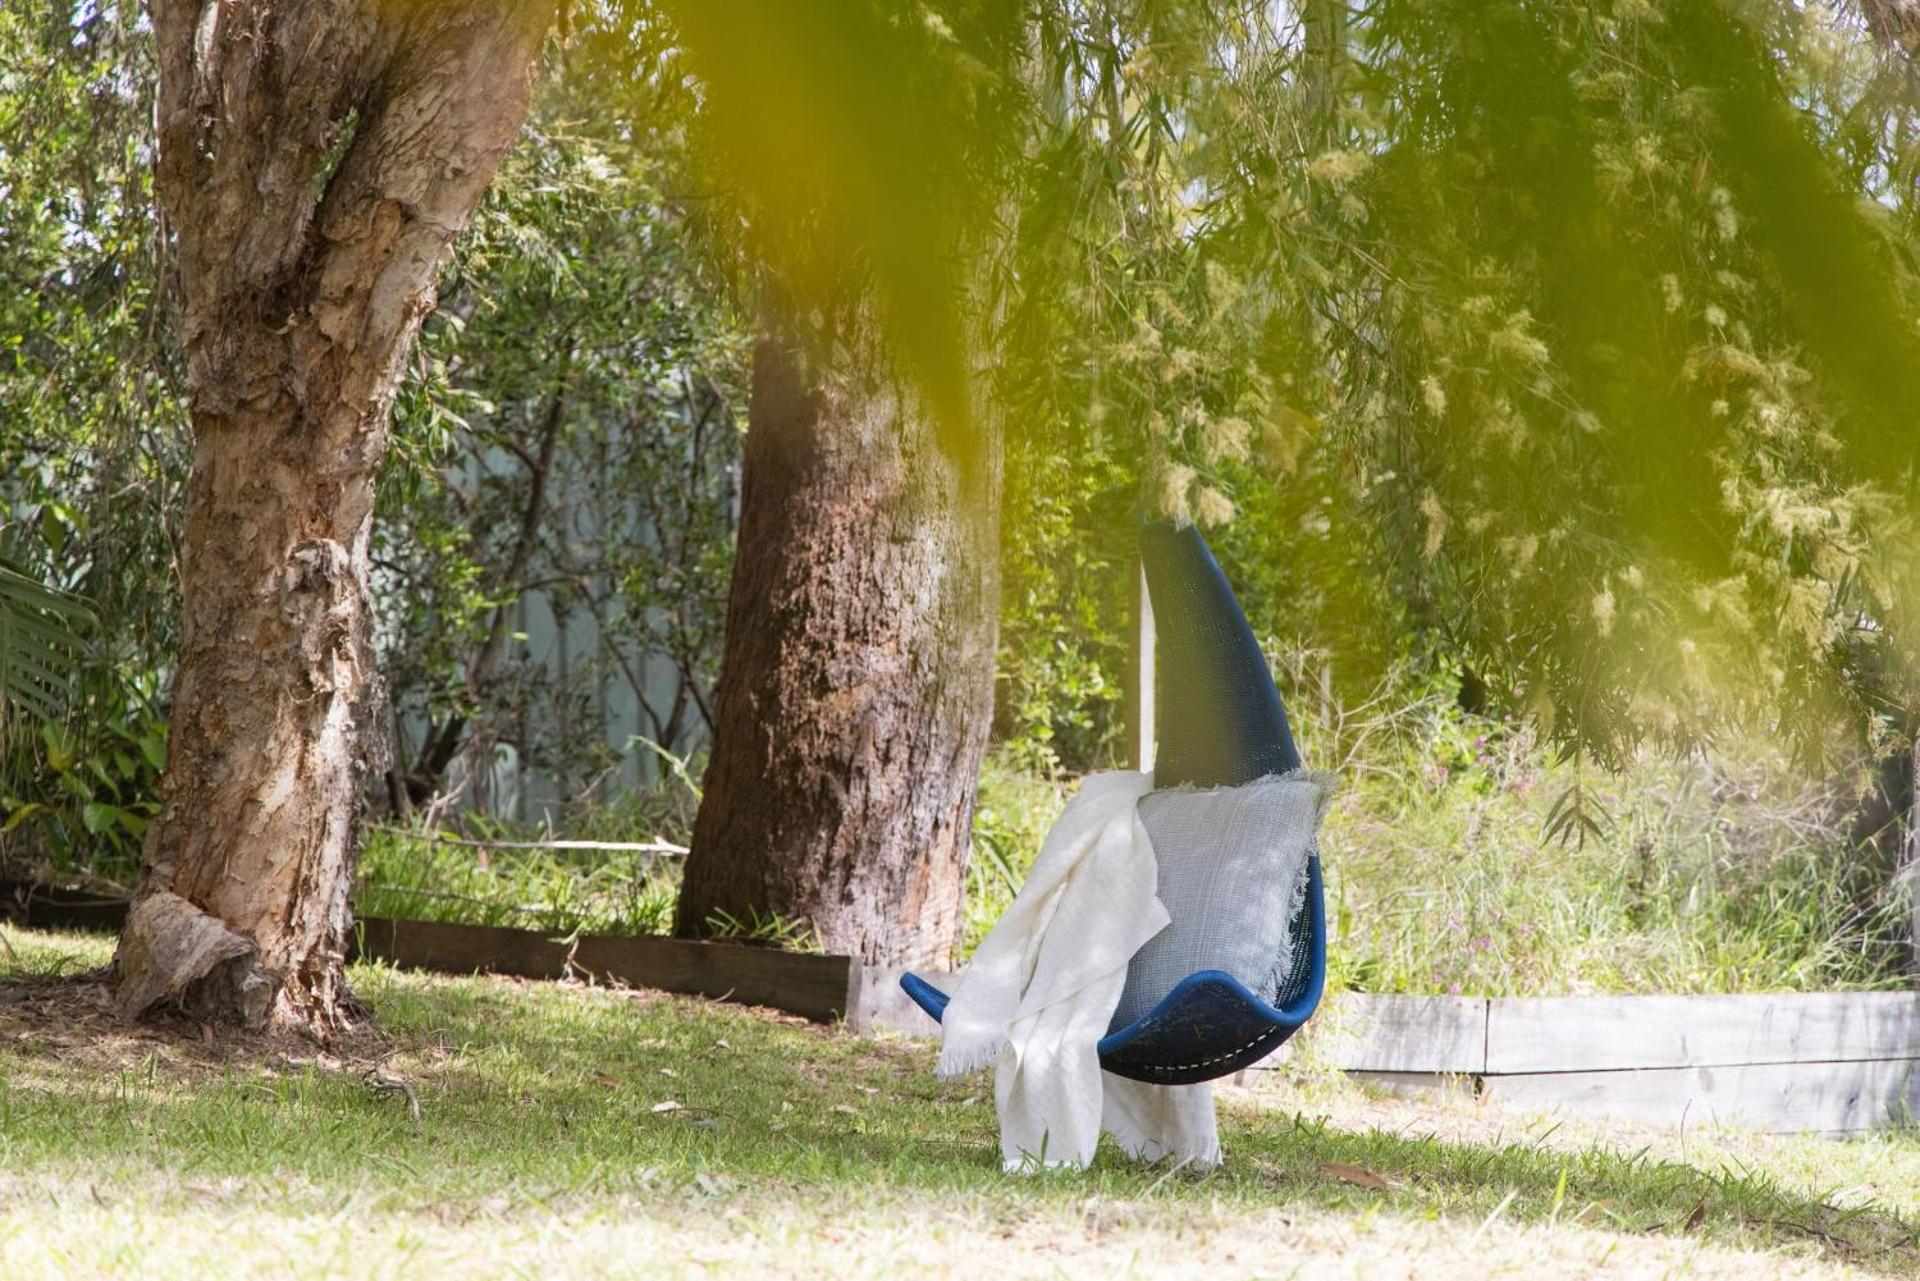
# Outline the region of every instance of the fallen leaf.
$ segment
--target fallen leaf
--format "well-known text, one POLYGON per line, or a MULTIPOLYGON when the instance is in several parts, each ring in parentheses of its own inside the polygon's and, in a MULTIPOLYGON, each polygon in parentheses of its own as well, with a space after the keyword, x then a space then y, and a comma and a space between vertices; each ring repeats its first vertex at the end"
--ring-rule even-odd
POLYGON ((610 1088, 617 1087, 620 1083, 619 1078, 609 1073, 601 1072, 593 1074, 592 1079, 600 1085, 610 1088))
POLYGON ((717 1039, 714 1043, 715 1048, 728 1049, 732 1049, 729 1040, 723 1039, 717 1039))
POLYGON ((682 1104, 674 1100, 666 1100, 653 1105, 650 1111, 657 1114, 677 1111, 682 1109, 682 1104))
POLYGON ((1706 1200, 1702 1199, 1692 1211, 1684 1222, 1683 1231, 1690 1232, 1697 1230, 1705 1218, 1707 1206, 1706 1200))
POLYGON ((1384 1177, 1361 1166, 1340 1162, 1323 1162, 1318 1166, 1321 1173, 1342 1183, 1370 1190, 1381 1191, 1395 1191, 1395 1185, 1384 1177))
POLYGON ((671 1078, 677 1078, 677 1071, 667 1067, 663 1067, 659 1069, 660 1075, 671 1078))

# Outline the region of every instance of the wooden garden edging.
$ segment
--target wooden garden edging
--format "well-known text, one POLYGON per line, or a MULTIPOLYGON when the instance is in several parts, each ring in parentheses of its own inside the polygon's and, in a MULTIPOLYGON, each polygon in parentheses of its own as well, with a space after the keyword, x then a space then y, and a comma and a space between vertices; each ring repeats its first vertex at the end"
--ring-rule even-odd
MULTIPOLYGON (((1393 1088, 1464 1088, 1485 1099, 1534 1110, 1623 1119, 1670 1127, 1718 1121, 1771 1131, 1847 1133, 1912 1121, 1920 1112, 1920 992, 1703 996, 1505 998, 1339 995, 1296 1039, 1258 1067, 1279 1067, 1298 1054, 1393 1088)), ((517 928, 366 918, 355 925, 357 955, 410 968, 461 974, 488 972, 540 979, 576 976, 775 1008, 818 1021, 842 1019, 855 1031, 888 1030, 931 1037, 936 1027, 897 987, 901 970, 862 966, 848 956, 791 953, 746 944, 647 937, 584 935, 571 940, 517 928)), ((47 928, 117 929, 127 912, 124 899, 0 882, 0 916, 47 928)))
POLYGON ((853 1006, 850 995, 856 969, 850 957, 789 952, 750 944, 643 936, 581 935, 571 940, 525 929, 365 917, 356 923, 357 956, 410 968, 461 974, 487 972, 550 980, 573 976, 770 1007, 822 1022, 844 1017, 853 1006))
MULTIPOLYGON (((1912 1122, 1920 1113, 1920 994, 1903 992, 1833 992, 1694 996, 1493 998, 1348 995, 1334 1003, 1319 1051, 1346 1071, 1393 1087, 1463 1087, 1491 1101, 1534 1110, 1627 1119, 1668 1128, 1720 1121, 1768 1131, 1846 1133, 1912 1122)), ((1289 1053, 1284 1049, 1264 1066, 1278 1066, 1289 1053)))
POLYGON ((128 901, 123 897, 46 886, 10 879, 0 879, 0 922, 15 922, 29 927, 65 930, 118 932, 127 916, 128 901))

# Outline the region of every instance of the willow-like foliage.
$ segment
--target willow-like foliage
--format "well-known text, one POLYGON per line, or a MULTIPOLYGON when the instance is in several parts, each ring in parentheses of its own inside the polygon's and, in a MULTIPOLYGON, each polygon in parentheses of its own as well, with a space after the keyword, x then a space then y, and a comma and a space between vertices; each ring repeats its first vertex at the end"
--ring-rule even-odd
MULTIPOLYGON (((997 317, 995 367, 1020 467, 1063 456, 1137 475, 1139 507, 1226 528, 1288 508, 1286 558, 1371 587, 1320 601, 1335 631, 1409 620, 1567 749, 1610 761, 1646 738, 1684 748, 1737 725, 1785 734, 1807 747, 1913 726, 1913 410, 1920 360, 1912 287, 1914 114, 1910 82, 1852 13, 1752 0, 1663 5, 1644 0, 1409 0, 1254 7, 1165 0, 1039 5, 1020 58, 964 61, 978 9, 878 5, 875 32, 952 33, 942 84, 1018 77, 1021 160, 994 198, 1019 210, 1003 243, 1014 302, 997 317)), ((915 288, 892 264, 932 253, 925 191, 941 191, 1007 115, 889 108, 913 96, 901 83, 839 90, 826 65, 784 78, 862 123, 804 155, 815 187, 849 191, 885 234, 846 221, 815 224, 840 254, 860 254, 897 297, 915 288), (899 193, 851 174, 909 154, 899 193)), ((736 135, 771 120, 778 103, 732 97, 736 135)), ((720 49, 716 32, 690 24, 689 43, 720 49)), ((1067 477, 1086 496, 1105 481, 1067 477)))

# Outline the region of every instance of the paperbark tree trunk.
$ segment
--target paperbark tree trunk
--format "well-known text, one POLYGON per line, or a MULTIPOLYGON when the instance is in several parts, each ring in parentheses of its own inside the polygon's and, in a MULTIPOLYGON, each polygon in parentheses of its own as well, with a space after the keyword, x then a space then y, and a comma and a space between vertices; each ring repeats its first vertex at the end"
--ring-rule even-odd
POLYGON ((963 460, 941 446, 932 417, 916 390, 893 372, 869 309, 861 306, 837 334, 804 343, 787 319, 769 313, 755 351, 739 535, 715 713, 715 737, 678 910, 682 935, 713 934, 729 918, 745 925, 774 918, 809 926, 824 947, 877 964, 945 964, 957 943, 975 785, 991 719, 998 588, 999 439, 991 423, 976 423, 974 451, 963 460), (812 353, 832 352, 824 368, 812 353))
POLYGON ((387 445, 392 396, 449 249, 520 130, 553 0, 152 0, 159 65, 157 186, 165 227, 175 243, 179 313, 195 449, 182 558, 183 626, 160 811, 147 836, 145 874, 117 956, 121 1003, 135 1014, 172 1001, 206 1018, 328 1031, 348 1015, 342 968, 360 783, 383 710, 369 637, 368 542, 376 475, 387 445))

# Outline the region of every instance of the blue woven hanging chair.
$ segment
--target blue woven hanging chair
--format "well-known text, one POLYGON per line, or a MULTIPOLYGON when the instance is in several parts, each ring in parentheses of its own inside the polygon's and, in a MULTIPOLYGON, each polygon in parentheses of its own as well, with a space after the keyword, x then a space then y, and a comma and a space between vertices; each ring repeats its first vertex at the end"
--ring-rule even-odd
MULTIPOLYGON (((1279 695, 1258 644, 1220 568, 1196 529, 1155 522, 1142 528, 1142 554, 1157 631, 1156 707, 1160 716, 1154 780, 1157 788, 1236 786, 1298 769, 1301 764, 1279 695)), ((1319 1005, 1325 978, 1325 921, 1320 861, 1316 852, 1309 859, 1304 900, 1290 923, 1292 965, 1272 993, 1256 993, 1224 970, 1204 969, 1182 980, 1145 1014, 1109 1032, 1097 1045, 1103 1069, 1118 1076, 1160 1084, 1186 1084, 1227 1076, 1262 1059, 1303 1025, 1319 1005)), ((910 972, 901 977, 901 987, 928 1015, 941 1020, 949 997, 910 972)))

